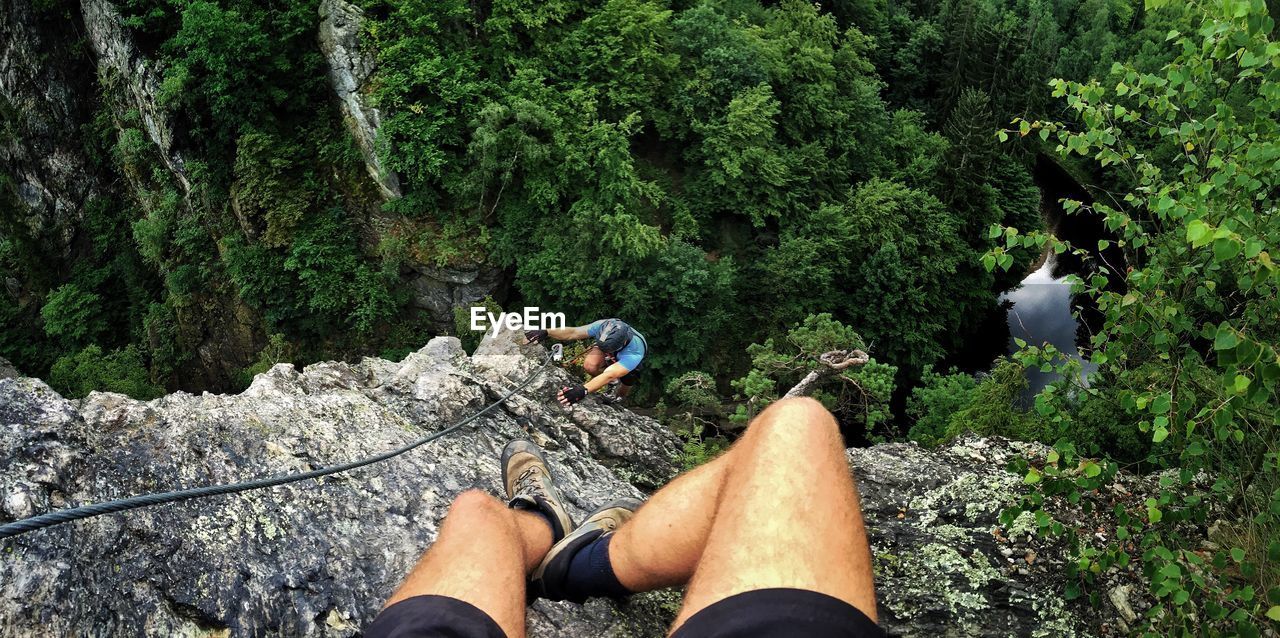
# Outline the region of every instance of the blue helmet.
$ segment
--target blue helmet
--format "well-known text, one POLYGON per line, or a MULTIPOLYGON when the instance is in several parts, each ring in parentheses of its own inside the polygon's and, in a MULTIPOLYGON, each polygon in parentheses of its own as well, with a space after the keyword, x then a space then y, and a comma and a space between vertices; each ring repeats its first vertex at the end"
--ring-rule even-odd
POLYGON ((615 318, 611 318, 603 321, 596 341, 601 350, 609 354, 617 353, 629 343, 632 337, 632 329, 627 323, 615 318))

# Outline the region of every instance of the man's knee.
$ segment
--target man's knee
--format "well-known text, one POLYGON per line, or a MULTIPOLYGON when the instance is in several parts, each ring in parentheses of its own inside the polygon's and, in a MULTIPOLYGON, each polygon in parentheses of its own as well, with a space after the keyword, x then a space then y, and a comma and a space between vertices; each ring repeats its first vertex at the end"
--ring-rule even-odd
POLYGON ((834 441, 840 441, 839 427, 834 417, 820 402, 808 397, 780 399, 771 405, 751 422, 748 432, 757 442, 774 443, 792 450, 801 450, 820 445, 827 446, 834 441))
POLYGON ((460 493, 454 500, 447 515, 449 519, 468 519, 492 517, 496 512, 500 513, 504 509, 503 505, 493 497, 478 489, 470 489, 460 493))

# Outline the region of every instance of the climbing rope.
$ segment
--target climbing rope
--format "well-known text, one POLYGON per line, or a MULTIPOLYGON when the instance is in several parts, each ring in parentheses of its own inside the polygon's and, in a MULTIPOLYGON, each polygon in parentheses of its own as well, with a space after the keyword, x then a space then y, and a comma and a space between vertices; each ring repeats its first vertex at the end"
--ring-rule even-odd
POLYGON ((317 469, 303 473, 284 475, 237 483, 142 495, 43 514, 0 526, 1 539, 64 523, 96 516, 177 501, 262 489, 348 471, 390 459, 445 436, 472 422, 497 407, 530 383, 543 372, 551 361, 560 361, 561 349, 554 346, 544 361, 532 374, 503 396, 479 411, 444 429, 421 438, 400 448, 375 456, 340 465, 317 469))

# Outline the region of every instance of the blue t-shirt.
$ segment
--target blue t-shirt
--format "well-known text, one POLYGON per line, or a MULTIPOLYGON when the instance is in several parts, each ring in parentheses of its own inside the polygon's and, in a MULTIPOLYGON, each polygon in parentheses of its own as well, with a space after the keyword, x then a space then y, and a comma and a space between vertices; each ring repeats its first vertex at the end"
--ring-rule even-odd
MULTIPOLYGON (((636 370, 647 353, 647 343, 642 335, 632 327, 632 339, 625 347, 614 355, 618 363, 630 371, 636 370)), ((598 339, 604 319, 593 322, 587 326, 587 332, 591 338, 598 339)))

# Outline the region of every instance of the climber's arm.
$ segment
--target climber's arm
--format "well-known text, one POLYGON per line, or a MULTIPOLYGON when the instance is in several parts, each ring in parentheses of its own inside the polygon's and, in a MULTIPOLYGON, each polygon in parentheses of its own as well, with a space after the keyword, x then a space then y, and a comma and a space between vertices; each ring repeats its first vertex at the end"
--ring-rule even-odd
POLYGON ((619 363, 613 363, 598 375, 593 378, 584 385, 588 393, 594 392, 607 386, 612 380, 621 378, 630 372, 628 368, 619 363))
POLYGON ((578 327, 570 327, 555 329, 548 329, 547 333, 549 337, 558 341, 568 341, 586 339, 590 337, 588 330, 588 326, 582 326, 578 327))

